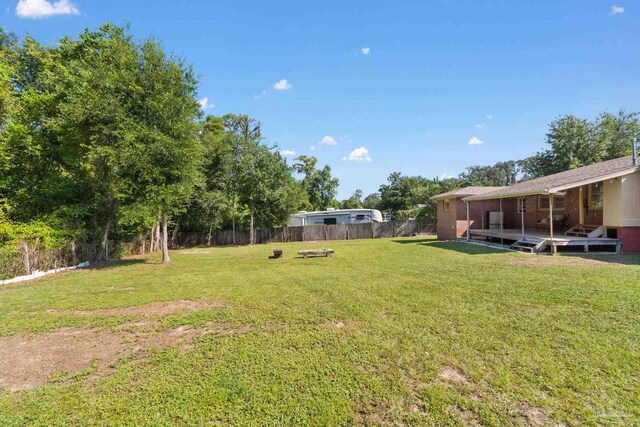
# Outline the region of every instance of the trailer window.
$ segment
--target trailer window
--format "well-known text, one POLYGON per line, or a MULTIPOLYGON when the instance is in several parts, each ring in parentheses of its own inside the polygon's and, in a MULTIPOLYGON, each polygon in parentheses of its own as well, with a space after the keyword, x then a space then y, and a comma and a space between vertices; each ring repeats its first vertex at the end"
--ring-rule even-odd
POLYGON ((324 225, 336 225, 337 223, 337 219, 335 218, 325 218, 324 221, 324 225))
POLYGON ((356 216, 356 220, 360 221, 365 220, 365 215, 363 214, 359 214, 357 215, 356 216))

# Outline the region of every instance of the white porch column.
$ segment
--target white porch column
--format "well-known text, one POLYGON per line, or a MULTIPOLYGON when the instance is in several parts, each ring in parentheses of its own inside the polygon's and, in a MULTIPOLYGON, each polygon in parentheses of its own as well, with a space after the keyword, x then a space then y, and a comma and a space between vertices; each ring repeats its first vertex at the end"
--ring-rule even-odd
POLYGON ((466 203, 467 224, 466 242, 470 241, 470 202, 466 201, 466 203))
MULTIPOLYGON (((503 200, 504 199, 500 198, 500 234, 502 235, 503 233, 504 222, 503 205, 503 200)), ((504 243, 503 237, 501 236, 501 245, 505 244, 504 243)))
POLYGON ((585 224, 584 223, 584 203, 583 186, 579 187, 579 225, 585 224))
MULTIPOLYGON (((522 203, 520 204, 521 216, 521 231, 522 237, 524 240, 525 236, 525 232, 524 217, 524 211, 523 206, 524 208, 524 203, 522 203)), ((518 207, 519 202, 527 199, 521 197, 516 200, 516 206, 518 207)))
POLYGON ((554 234, 554 217, 553 213, 554 201, 554 194, 550 194, 549 197, 549 205, 550 203, 549 210, 550 231, 551 249, 552 254, 556 254, 556 249, 554 243, 553 244, 554 234))

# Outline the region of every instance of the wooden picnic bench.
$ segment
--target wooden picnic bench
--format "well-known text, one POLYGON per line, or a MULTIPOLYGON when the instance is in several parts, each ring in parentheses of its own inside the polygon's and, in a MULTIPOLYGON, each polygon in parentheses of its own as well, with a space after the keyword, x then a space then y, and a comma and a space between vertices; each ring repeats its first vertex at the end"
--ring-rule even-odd
POLYGON ((332 255, 335 251, 332 249, 314 249, 312 250, 303 250, 298 252, 298 254, 303 256, 303 258, 306 258, 310 256, 323 256, 328 257, 332 255))

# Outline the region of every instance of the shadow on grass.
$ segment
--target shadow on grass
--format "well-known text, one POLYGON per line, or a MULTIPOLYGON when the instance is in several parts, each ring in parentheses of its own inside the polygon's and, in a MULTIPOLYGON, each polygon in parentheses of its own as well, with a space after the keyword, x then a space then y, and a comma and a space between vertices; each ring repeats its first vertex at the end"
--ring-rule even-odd
POLYGON ((451 241, 439 241, 432 239, 417 239, 415 240, 395 241, 393 242, 406 244, 411 243, 417 244, 417 245, 453 251, 470 255, 502 254, 508 253, 508 251, 498 249, 484 246, 451 241))
POLYGON ((133 265, 148 264, 160 265, 160 263, 154 262, 144 259, 125 259, 123 260, 113 260, 109 261, 90 264, 91 265, 85 269, 104 270, 114 268, 124 267, 133 265))
POLYGON ((399 240, 393 240, 391 241, 395 243, 406 244, 418 244, 428 242, 436 242, 435 238, 419 238, 421 239, 413 238, 405 238, 407 239, 399 240))
MULTIPOLYGON (((531 255, 523 258, 523 264, 530 265, 543 265, 547 264, 570 265, 595 265, 597 264, 640 265, 640 254, 637 253, 624 255, 617 255, 613 253, 597 253, 587 254, 576 252, 565 252, 554 255, 547 253, 536 255, 531 255)), ((420 239, 412 241, 418 245, 453 251, 470 255, 505 254, 512 252, 495 248, 473 244, 468 244, 463 242, 445 241, 440 241, 429 239, 420 239)), ((410 241, 395 241, 398 243, 413 243, 410 241)))

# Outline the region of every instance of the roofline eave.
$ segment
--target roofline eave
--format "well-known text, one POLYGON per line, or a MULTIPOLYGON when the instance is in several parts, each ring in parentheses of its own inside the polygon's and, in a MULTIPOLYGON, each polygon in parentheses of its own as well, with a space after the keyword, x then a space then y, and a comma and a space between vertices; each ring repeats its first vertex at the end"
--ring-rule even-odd
POLYGON ((537 189, 538 190, 532 190, 520 192, 511 193, 502 195, 489 195, 491 194, 486 195, 472 196, 461 199, 466 202, 486 200, 501 199, 506 199, 510 198, 527 196, 532 195, 544 195, 549 193, 545 190, 541 190, 537 189))
POLYGON ((596 176, 592 178, 577 181, 561 186, 510 193, 502 195, 493 195, 489 194, 465 197, 462 200, 466 202, 497 199, 503 199, 536 195, 556 194, 569 189, 575 188, 594 183, 629 175, 638 171, 640 167, 632 167, 623 170, 603 175, 596 176))
POLYGON ((579 187, 606 180, 613 179, 632 174, 638 171, 638 167, 631 168, 588 179, 581 180, 574 183, 550 188, 549 191, 551 193, 555 193, 567 190, 573 188, 579 187))

